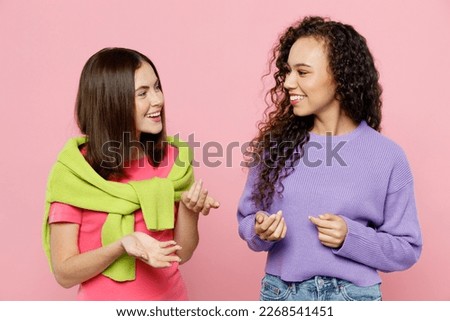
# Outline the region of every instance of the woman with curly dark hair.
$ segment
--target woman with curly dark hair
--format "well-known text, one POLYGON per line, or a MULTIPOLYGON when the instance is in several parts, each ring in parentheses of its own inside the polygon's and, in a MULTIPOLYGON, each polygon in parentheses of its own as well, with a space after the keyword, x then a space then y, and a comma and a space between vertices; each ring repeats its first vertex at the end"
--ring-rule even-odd
POLYGON ((271 101, 259 126, 259 133, 254 139, 247 163, 250 169, 247 181, 238 209, 239 233, 253 251, 268 251, 267 262, 260 295, 261 300, 381 300, 379 271, 397 271, 407 269, 417 262, 422 249, 422 238, 415 205, 413 179, 406 156, 400 147, 380 133, 381 113, 381 90, 378 73, 365 39, 352 26, 320 17, 307 17, 285 30, 274 50, 271 65, 275 66, 274 78, 275 84, 268 94, 271 101))

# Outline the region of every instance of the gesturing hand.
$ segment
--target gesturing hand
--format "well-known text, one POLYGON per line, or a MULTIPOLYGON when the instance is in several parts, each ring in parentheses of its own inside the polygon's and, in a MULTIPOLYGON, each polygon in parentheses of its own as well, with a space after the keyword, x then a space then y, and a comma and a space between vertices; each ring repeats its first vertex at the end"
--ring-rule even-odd
POLYGON ((282 239, 286 236, 287 228, 284 218, 282 216, 282 212, 280 209, 276 214, 268 215, 264 212, 260 211, 256 213, 255 222, 255 233, 263 240, 273 241, 277 241, 282 239))
POLYGON ((317 227, 319 241, 324 245, 331 248, 339 248, 343 243, 346 237, 348 230, 347 225, 344 219, 338 215, 327 213, 317 216, 319 217, 309 217, 310 221, 317 227))
POLYGON ((203 189, 203 181, 199 180, 194 183, 188 191, 183 193, 181 197, 181 202, 190 210, 196 213, 200 213, 200 212, 204 215, 208 215, 211 208, 219 208, 220 203, 213 198, 208 195, 208 191, 205 189, 203 189))
POLYGON ((122 238, 121 242, 122 246, 129 255, 140 259, 153 267, 158 268, 170 267, 172 262, 180 262, 181 260, 178 256, 173 253, 181 249, 181 246, 177 245, 175 241, 160 242, 149 235, 141 232, 135 232, 122 238))

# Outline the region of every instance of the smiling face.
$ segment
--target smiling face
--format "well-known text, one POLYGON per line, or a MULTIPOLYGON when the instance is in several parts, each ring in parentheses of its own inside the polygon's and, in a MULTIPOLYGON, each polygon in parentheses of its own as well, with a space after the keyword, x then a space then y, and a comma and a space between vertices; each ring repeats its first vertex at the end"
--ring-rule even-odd
POLYGON ((289 72, 286 76, 284 87, 288 90, 294 114, 298 116, 316 115, 320 117, 325 115, 330 112, 335 112, 340 109, 340 105, 335 96, 336 89, 336 85, 333 77, 329 70, 329 62, 324 42, 311 37, 304 37, 298 39, 291 47, 287 63, 289 72))
POLYGON ((141 132, 153 134, 157 134, 161 132, 163 128, 162 115, 162 109, 164 105, 164 97, 160 85, 159 80, 150 64, 146 62, 142 62, 141 66, 135 71, 135 123, 138 138, 141 132))

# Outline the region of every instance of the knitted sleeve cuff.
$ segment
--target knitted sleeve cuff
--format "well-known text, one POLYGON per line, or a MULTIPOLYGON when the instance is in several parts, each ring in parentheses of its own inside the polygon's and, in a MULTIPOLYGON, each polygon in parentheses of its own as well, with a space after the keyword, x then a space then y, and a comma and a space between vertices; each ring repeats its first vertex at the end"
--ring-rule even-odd
POLYGON ((257 251, 268 251, 273 247, 276 242, 261 240, 254 230, 255 220, 256 214, 252 214, 247 216, 240 221, 239 226, 239 233, 242 239, 246 241, 250 249, 257 251))
POLYGON ((364 237, 372 232, 375 233, 373 229, 367 227, 359 223, 342 216, 345 221, 347 225, 348 231, 344 242, 340 248, 331 250, 337 255, 358 261, 364 260, 361 256, 367 256, 367 258, 370 262, 370 256, 372 256, 374 252, 366 250, 376 245, 371 243, 370 238, 364 237))
POLYGON ((405 237, 396 237, 384 232, 377 232, 372 228, 346 218, 345 217, 348 227, 348 232, 345 240, 341 248, 332 250, 335 254, 385 272, 400 271, 409 267, 417 261, 421 247, 409 243, 405 237))

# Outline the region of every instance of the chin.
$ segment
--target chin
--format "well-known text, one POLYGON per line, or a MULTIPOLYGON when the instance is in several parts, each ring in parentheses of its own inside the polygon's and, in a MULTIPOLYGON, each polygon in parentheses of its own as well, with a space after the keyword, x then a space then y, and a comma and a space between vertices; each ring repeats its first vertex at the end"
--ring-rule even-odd
POLYGON ((139 132, 144 133, 156 135, 162 132, 162 125, 161 127, 153 128, 144 128, 139 132))
POLYGON ((293 113, 296 116, 303 117, 311 115, 311 113, 306 112, 302 110, 297 110, 295 109, 294 108, 293 113))
POLYGON ((145 131, 146 133, 156 135, 161 133, 162 131, 162 129, 158 130, 145 131))

